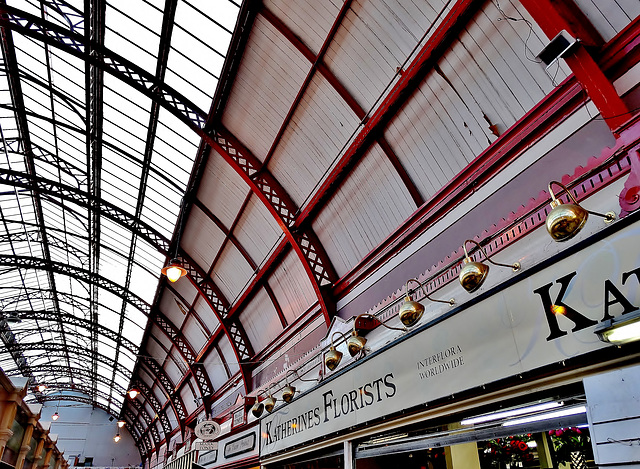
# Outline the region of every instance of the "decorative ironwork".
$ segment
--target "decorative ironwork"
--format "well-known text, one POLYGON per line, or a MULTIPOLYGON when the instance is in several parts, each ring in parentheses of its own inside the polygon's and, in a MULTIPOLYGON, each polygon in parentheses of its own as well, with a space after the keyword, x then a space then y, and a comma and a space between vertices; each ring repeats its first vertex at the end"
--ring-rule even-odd
POLYGON ((98 44, 93 44, 93 48, 99 53, 95 55, 87 57, 85 53, 86 49, 85 37, 55 24, 21 10, 7 5, 0 5, 0 13, 5 13, 0 19, 0 26, 13 30, 61 49, 79 58, 87 61, 107 72, 126 82, 153 100, 160 103, 189 126, 195 129, 202 129, 206 122, 206 114, 194 104, 171 87, 135 64, 105 47, 98 44))

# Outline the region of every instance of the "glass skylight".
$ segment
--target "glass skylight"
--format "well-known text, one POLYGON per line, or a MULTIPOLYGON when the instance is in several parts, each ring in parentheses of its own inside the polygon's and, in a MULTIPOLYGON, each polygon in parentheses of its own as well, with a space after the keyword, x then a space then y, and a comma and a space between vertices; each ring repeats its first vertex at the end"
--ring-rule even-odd
MULTIPOLYGON (((107 1, 104 23, 105 68, 101 71, 70 52, 66 45, 46 44, 38 36, 31 38, 11 30, 0 68, 0 125, 0 171, 18 173, 0 186, 0 252, 10 263, 1 267, 0 316, 9 320, 0 355, 0 366, 11 374, 51 380, 51 396, 73 393, 71 386, 93 395, 97 403, 117 414, 124 402, 122 391, 128 387, 148 320, 149 307, 138 308, 124 300, 127 291, 151 305, 167 253, 162 252, 172 239, 201 138, 170 109, 154 104, 155 91, 146 94, 135 86, 149 89, 149 83, 131 83, 142 78, 169 86, 203 113, 210 109, 238 15, 239 3, 228 0, 178 0, 175 15, 166 16, 164 0, 107 1), (130 73, 109 66, 118 55, 124 58, 130 73), (14 357, 5 349, 9 342, 23 345, 14 357), (141 223, 151 228, 152 237, 136 232, 141 223), (98 379, 91 379, 92 369, 98 369, 98 379), (94 363, 90 350, 97 350, 98 358, 94 363)), ((57 0, 53 9, 47 0, 7 0, 8 5, 40 18, 41 22, 63 28, 78 41, 84 41, 88 21, 82 0, 57 0)))

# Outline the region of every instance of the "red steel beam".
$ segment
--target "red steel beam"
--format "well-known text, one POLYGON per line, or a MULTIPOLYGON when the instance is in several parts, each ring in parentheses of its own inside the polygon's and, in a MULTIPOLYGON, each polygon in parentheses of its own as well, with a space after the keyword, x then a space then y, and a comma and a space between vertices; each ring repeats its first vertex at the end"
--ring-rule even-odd
POLYGON ((616 137, 616 130, 629 119, 628 108, 617 93, 611 82, 589 52, 584 45, 600 46, 601 41, 586 18, 571 0, 520 0, 521 3, 550 39, 554 38, 560 31, 565 30, 580 41, 563 58, 616 137))
POLYGON ((446 50, 458 36, 460 31, 465 27, 471 17, 485 1, 479 0, 458 0, 433 33, 411 63, 407 67, 380 105, 367 121, 334 168, 295 220, 295 227, 300 227, 314 218, 317 213, 335 193, 337 189, 367 150, 410 97, 446 50))
MULTIPOLYGON (((313 64, 277 134, 264 162, 266 165, 273 154, 291 120, 293 115, 308 87, 316 71, 327 80, 360 120, 365 119, 367 114, 354 97, 323 62, 326 51, 345 15, 351 4, 351 0, 347 0, 343 5, 320 51, 317 55, 278 18, 272 12, 265 8, 261 9, 261 14, 271 23, 274 28, 290 41, 303 56, 313 64)), ((407 172, 384 137, 380 136, 378 142, 387 157, 398 173, 417 207, 424 202, 417 187, 409 177, 407 172)))

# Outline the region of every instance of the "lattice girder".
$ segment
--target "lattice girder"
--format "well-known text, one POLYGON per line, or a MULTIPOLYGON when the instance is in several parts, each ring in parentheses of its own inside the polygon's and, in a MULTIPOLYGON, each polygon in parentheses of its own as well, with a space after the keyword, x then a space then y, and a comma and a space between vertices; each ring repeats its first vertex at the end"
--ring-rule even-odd
POLYGON ((165 413, 162 410, 162 406, 155 396, 151 389, 140 379, 135 379, 132 383, 133 387, 138 389, 149 404, 158 417, 161 423, 165 435, 170 435, 172 428, 165 413))
POLYGON ((159 102, 190 127, 203 128, 206 121, 206 114, 193 103, 170 86, 130 61, 103 46, 94 43, 91 47, 98 52, 87 57, 84 36, 21 10, 7 5, 0 5, 0 13, 4 13, 0 19, 0 26, 4 27, 49 44, 92 64, 124 81, 151 99, 159 102))

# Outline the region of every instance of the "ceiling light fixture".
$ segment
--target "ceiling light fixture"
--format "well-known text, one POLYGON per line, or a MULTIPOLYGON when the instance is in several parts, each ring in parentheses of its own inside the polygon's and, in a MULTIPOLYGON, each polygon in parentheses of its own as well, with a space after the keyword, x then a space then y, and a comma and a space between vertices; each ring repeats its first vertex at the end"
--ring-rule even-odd
POLYGON ((521 267, 520 263, 508 264, 497 263, 491 260, 482 246, 474 240, 468 239, 463 244, 463 248, 465 256, 463 263, 464 264, 459 274, 459 279, 460 283, 464 289, 471 293, 478 289, 483 283, 489 271, 489 265, 481 262, 472 261, 467 251, 466 247, 467 243, 472 243, 476 245, 484 255, 485 259, 490 263, 497 266, 510 267, 514 272, 519 270, 521 267))
POLYGON ((277 401, 277 399, 272 396, 271 389, 271 385, 269 385, 269 393, 268 397, 264 400, 264 409, 270 414, 273 410, 277 401))
POLYGON ((254 417, 258 418, 262 415, 264 408, 264 403, 259 401, 259 397, 261 393, 256 394, 256 399, 254 404, 251 409, 251 413, 255 416, 254 417))
POLYGON ((502 426, 506 427, 511 426, 551 419, 584 413, 586 413, 586 406, 580 406, 576 407, 573 407, 537 415, 511 420, 503 423, 502 426))
POLYGON ((493 413, 471 418, 461 420, 461 425, 473 425, 486 422, 493 421, 515 416, 547 410, 559 407, 565 404, 562 402, 551 401, 553 402, 548 402, 531 406, 493 413))
POLYGON ((605 223, 612 223, 616 218, 615 212, 611 211, 604 214, 587 210, 580 206, 572 193, 562 184, 556 181, 551 181, 548 185, 548 189, 552 199, 550 203, 552 209, 547 216, 546 221, 546 226, 549 233, 554 240, 560 242, 568 240, 575 236, 582 228, 586 222, 589 214, 604 218, 605 223), (557 199, 551 187, 553 184, 560 186, 568 195, 573 203, 562 204, 561 200, 557 199))
POLYGON ((337 331, 332 334, 331 339, 331 344, 329 350, 325 355, 324 362, 326 367, 332 372, 339 364, 342 358, 343 353, 337 350, 334 341, 334 336, 338 335, 342 336, 342 340, 346 342, 346 336, 341 332, 337 331))
POLYGON ((406 327, 398 328, 389 326, 382 322, 374 315, 365 313, 357 316, 354 321, 352 334, 347 341, 347 348, 350 355, 354 357, 359 353, 364 350, 367 340, 367 339, 359 335, 358 336, 357 327, 360 319, 366 318, 372 321, 372 328, 382 325, 384 327, 391 330, 396 330, 404 332, 407 332, 406 327))
POLYGON ((288 371, 285 377, 285 382, 286 384, 282 392, 282 400, 287 403, 291 402, 296 393, 296 389, 293 385, 289 384, 288 377, 290 374, 294 374, 296 378, 295 379, 305 382, 313 382, 317 383, 319 381, 316 379, 304 379, 300 377, 296 369, 293 369, 288 371))
POLYGON ((125 425, 127 423, 123 420, 119 420, 117 423, 118 428, 123 428, 125 425))
POLYGON ((127 392, 130 399, 135 399, 140 393, 140 392, 137 388, 133 388, 127 392))
POLYGON ((295 387, 289 384, 288 379, 289 374, 293 372, 297 374, 296 370, 289 370, 285 376, 285 382, 286 384, 282 392, 282 400, 287 403, 291 402, 294 396, 296 391, 295 387))
POLYGON ((52 419, 53 421, 57 421, 59 418, 60 417, 58 412, 57 409, 53 415, 52 414, 52 419))
POLYGON ((427 294, 425 286, 415 278, 410 278, 406 283, 406 296, 404 301, 399 310, 399 317, 401 322, 407 327, 411 327, 417 323, 421 318, 425 310, 424 305, 411 299, 409 287, 409 282, 413 281, 419 284, 426 298, 433 302, 445 303, 451 306, 455 304, 454 298, 447 301, 432 298, 427 294))
POLYGON ((45 384, 40 384, 37 386, 37 390, 42 393, 44 391, 48 388, 47 387, 45 384))
POLYGON ((115 443, 118 443, 121 439, 121 435, 120 437, 119 431, 114 437, 113 439, 115 443))
POLYGON ((616 345, 620 345, 640 340, 640 310, 630 314, 626 314, 613 319, 606 320, 596 327, 595 332, 601 341, 616 345))
POLYGON ((184 208, 184 199, 182 199, 180 206, 180 210, 177 228, 177 236, 175 254, 166 266, 162 268, 161 272, 167 277, 169 281, 173 283, 175 282, 187 274, 187 272, 178 257, 178 253, 180 244, 180 239, 182 231, 182 224, 184 208))

